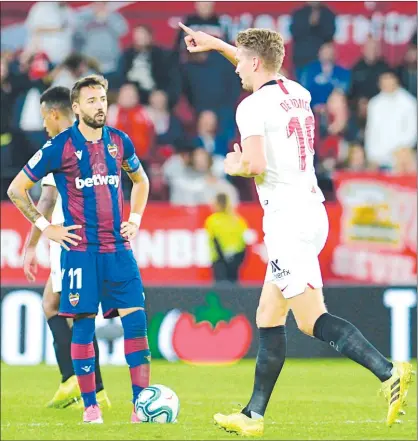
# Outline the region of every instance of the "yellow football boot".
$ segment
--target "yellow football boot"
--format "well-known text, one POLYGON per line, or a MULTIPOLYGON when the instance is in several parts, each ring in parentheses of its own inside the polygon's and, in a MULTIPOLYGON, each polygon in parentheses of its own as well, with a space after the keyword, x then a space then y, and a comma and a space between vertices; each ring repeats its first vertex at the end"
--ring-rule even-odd
POLYGON ((386 423, 390 428, 397 420, 397 416, 404 414, 402 407, 406 405, 406 398, 409 386, 412 381, 412 377, 413 373, 411 364, 406 362, 394 362, 394 371, 392 376, 382 384, 381 390, 388 403, 388 410, 386 423))
POLYGON ((66 407, 81 399, 81 394, 77 379, 78 378, 74 375, 67 380, 61 384, 50 402, 46 403, 48 408, 57 408, 61 409, 66 407))
POLYGON ((229 432, 234 432, 240 435, 247 436, 262 436, 264 431, 264 418, 257 419, 253 419, 248 417, 242 413, 234 413, 229 415, 225 415, 218 413, 214 415, 215 422, 222 428, 229 432))
MULTIPOLYGON (((97 402, 101 410, 102 409, 106 408, 110 409, 111 407, 111 403, 109 398, 105 390, 104 389, 99 392, 97 392, 96 397, 97 402)), ((84 404, 82 399, 81 396, 80 397, 76 402, 72 403, 71 408, 73 409, 80 410, 84 410, 84 404)))

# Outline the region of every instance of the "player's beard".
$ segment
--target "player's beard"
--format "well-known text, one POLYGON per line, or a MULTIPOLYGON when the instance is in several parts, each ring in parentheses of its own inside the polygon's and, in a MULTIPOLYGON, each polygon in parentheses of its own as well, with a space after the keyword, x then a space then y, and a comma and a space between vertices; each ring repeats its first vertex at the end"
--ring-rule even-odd
POLYGON ((80 115, 81 118, 86 125, 94 129, 98 129, 103 127, 105 125, 106 121, 106 115, 103 113, 96 114, 94 117, 90 117, 90 116, 86 114, 81 112, 80 115), (100 115, 104 115, 103 120, 99 122, 96 118, 100 115))

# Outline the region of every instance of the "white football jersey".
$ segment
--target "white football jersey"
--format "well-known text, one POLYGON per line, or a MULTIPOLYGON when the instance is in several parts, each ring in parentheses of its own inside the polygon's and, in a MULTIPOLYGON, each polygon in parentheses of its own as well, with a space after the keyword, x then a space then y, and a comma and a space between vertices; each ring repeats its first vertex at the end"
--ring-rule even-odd
POLYGON ((265 211, 273 211, 286 205, 313 201, 324 202, 324 196, 318 185, 313 163, 314 153, 314 135, 315 125, 314 116, 310 106, 311 96, 309 91, 296 82, 280 76, 277 81, 271 81, 243 100, 237 108, 236 119, 241 136, 241 142, 250 136, 259 135, 264 137, 267 166, 264 174, 255 178, 256 186, 260 201, 265 211))
MULTIPOLYGON (((52 224, 63 224, 64 222, 64 218, 62 206, 62 200, 60 194, 58 194, 58 195, 54 209, 52 214, 52 218, 51 220, 52 224)), ((42 179, 41 183, 42 187, 44 185, 50 185, 56 187, 56 184, 53 175, 53 173, 50 173, 42 179)))

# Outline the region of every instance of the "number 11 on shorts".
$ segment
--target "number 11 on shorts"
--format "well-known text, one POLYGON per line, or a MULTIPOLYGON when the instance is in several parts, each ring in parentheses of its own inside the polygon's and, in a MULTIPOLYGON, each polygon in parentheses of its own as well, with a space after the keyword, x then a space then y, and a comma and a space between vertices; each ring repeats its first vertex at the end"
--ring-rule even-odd
MULTIPOLYGON (((82 268, 78 268, 74 269, 75 268, 70 268, 68 272, 70 279, 70 290, 74 290, 74 282, 76 282, 75 285, 76 285, 75 289, 81 289, 82 285, 82 268)), ((64 270, 63 269, 62 274, 62 278, 64 275, 64 270)))

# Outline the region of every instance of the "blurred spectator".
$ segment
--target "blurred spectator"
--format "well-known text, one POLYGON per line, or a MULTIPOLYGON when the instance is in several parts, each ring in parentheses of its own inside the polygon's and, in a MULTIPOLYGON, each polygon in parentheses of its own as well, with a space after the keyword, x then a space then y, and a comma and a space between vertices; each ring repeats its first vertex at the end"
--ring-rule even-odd
POLYGON ((349 146, 347 158, 339 167, 346 171, 355 172, 361 172, 368 171, 369 169, 366 159, 365 152, 363 146, 359 144, 353 144, 349 146))
POLYGON ((336 28, 335 23, 335 15, 324 3, 312 1, 294 12, 290 29, 293 39, 293 61, 296 72, 296 76, 298 76, 298 70, 308 64, 316 60, 320 47, 325 43, 332 42, 336 28))
POLYGON ((147 106, 147 111, 151 120, 153 123, 156 136, 156 145, 176 145, 184 139, 184 132, 183 127, 179 119, 169 111, 167 94, 161 90, 154 90, 149 97, 149 106, 147 106))
POLYGON ((352 82, 351 86, 350 97, 357 98, 365 97, 369 99, 378 94, 379 93, 378 82, 379 76, 388 69, 388 65, 381 57, 379 42, 371 37, 369 37, 363 47, 363 57, 352 67, 352 82))
POLYGON ((150 94, 153 90, 157 89, 165 91, 168 96, 169 107, 171 108, 176 104, 181 92, 181 79, 178 65, 173 54, 169 51, 162 48, 154 44, 152 30, 148 26, 140 25, 133 30, 133 46, 124 51, 121 60, 121 74, 130 81, 137 83, 144 103, 148 103, 150 94))
POLYGON ((227 141, 219 134, 218 127, 218 122, 216 114, 212 111, 206 110, 200 113, 197 123, 197 135, 193 143, 198 147, 203 147, 213 156, 219 155, 223 160, 227 153, 228 149, 227 141))
POLYGON ((241 92, 241 87, 239 79, 230 63, 223 56, 216 52, 203 52, 199 53, 188 54, 188 62, 182 66, 183 74, 184 91, 189 102, 195 109, 198 114, 205 110, 212 110, 218 116, 219 129, 219 133, 229 141, 235 134, 235 107, 241 92), (222 84, 218 81, 222 77, 222 84))
POLYGON ((76 31, 74 39, 74 46, 76 51, 94 58, 98 60, 101 72, 105 74, 111 85, 115 82, 115 77, 121 52, 120 43, 120 38, 126 34, 128 30, 128 26, 123 16, 119 13, 111 10, 112 2, 91 2, 91 8, 83 11, 77 16, 76 31))
MULTIPOLYGON (((195 13, 185 17, 183 23, 189 27, 196 31, 202 31, 218 38, 223 38, 224 34, 219 20, 219 16, 215 13, 215 2, 209 1, 197 1, 194 3, 195 9, 195 13)), ((180 29, 177 36, 173 50, 178 55, 185 46, 184 43, 184 31, 180 29)))
POLYGON ((69 55, 72 50, 72 41, 75 23, 74 22, 74 13, 66 1, 54 1, 48 2, 40 1, 34 3, 30 10, 27 18, 25 24, 28 30, 28 34, 27 49, 34 53, 44 53, 53 64, 59 64, 69 55))
POLYGON ((339 135, 343 133, 346 127, 348 120, 349 112, 346 97, 344 93, 339 89, 334 89, 327 101, 326 107, 328 116, 328 121, 327 130, 328 134, 333 135, 339 135))
POLYGON ((18 127, 14 119, 14 111, 17 97, 31 88, 33 84, 30 80, 25 72, 13 73, 9 71, 9 61, 4 55, 0 59, 0 74, 1 94, 0 103, 1 107, 0 112, 0 131, 1 165, 2 169, 1 178, 1 195, 2 199, 6 198, 6 192, 9 184, 16 173, 25 163, 31 154, 28 143, 23 133, 18 127))
POLYGON ((52 87, 60 86, 69 88, 70 90, 76 81, 77 81, 82 77, 92 74, 100 73, 98 62, 94 59, 89 58, 81 54, 73 53, 66 58, 60 66, 55 69, 54 78, 52 83, 52 87))
POLYGON ((154 126, 144 106, 140 105, 140 97, 137 89, 135 85, 131 83, 127 83, 120 88, 117 103, 109 106, 107 120, 108 124, 121 130, 129 135, 134 145, 137 156, 143 161, 148 159, 154 142, 154 126))
POLYGON ((393 173, 403 175, 413 175, 417 173, 417 153, 416 149, 405 147, 401 147, 396 149, 394 153, 394 162, 393 173))
POLYGON ((351 114, 349 119, 345 133, 345 139, 350 142, 359 143, 364 145, 365 141, 365 132, 367 117, 368 99, 364 97, 358 99, 355 103, 355 109, 351 114))
MULTIPOLYGON (((176 152, 170 157, 166 160, 162 167, 163 171, 163 175, 166 182, 169 185, 177 178, 182 176, 186 171, 191 163, 192 152, 195 148, 186 141, 182 141, 177 145, 175 147, 176 152)), ((180 195, 171 195, 175 199, 182 196, 180 195)))
POLYGON ((343 138, 342 135, 346 128, 349 113, 345 95, 340 90, 336 89, 331 94, 325 106, 317 106, 318 111, 316 112, 317 118, 317 125, 319 121, 319 135, 320 137, 317 149, 318 155, 321 159, 327 159, 329 163, 331 163, 330 158, 332 158, 332 164, 335 165, 342 155, 342 149, 341 147, 343 138))
POLYGON ((310 64, 301 70, 299 80, 301 84, 311 92, 312 99, 311 104, 313 108, 320 104, 325 104, 334 89, 338 88, 347 93, 350 83, 350 72, 346 69, 340 66, 335 63, 335 52, 333 43, 324 43, 319 50, 319 60, 310 64))
POLYGON ((398 78, 393 71, 388 71, 379 76, 379 85, 381 92, 376 96, 370 100, 368 107, 368 113, 365 137, 366 142, 365 147, 368 160, 380 167, 389 168, 393 167, 393 154, 396 149, 402 147, 415 147, 417 139, 417 116, 416 99, 404 89, 400 87, 398 78))
POLYGON ((228 195, 224 193, 218 193, 213 203, 213 208, 214 212, 205 220, 205 230, 207 231, 214 279, 217 282, 227 281, 234 282, 238 281, 239 270, 244 260, 246 247, 245 238, 245 233, 248 228, 245 219, 235 212, 230 203, 228 195))
POLYGON ((203 148, 195 148, 190 155, 190 164, 184 163, 173 172, 173 170, 167 170, 167 166, 164 165, 165 176, 170 188, 170 202, 177 205, 182 205, 193 206, 203 204, 209 204, 214 198, 216 193, 223 192, 229 196, 232 206, 236 206, 239 200, 236 188, 229 182, 226 179, 217 177, 212 169, 212 159, 209 153, 203 148))
POLYGON ((414 96, 417 97, 417 47, 413 45, 409 45, 402 64, 400 66, 397 72, 401 82, 402 86, 414 96))

